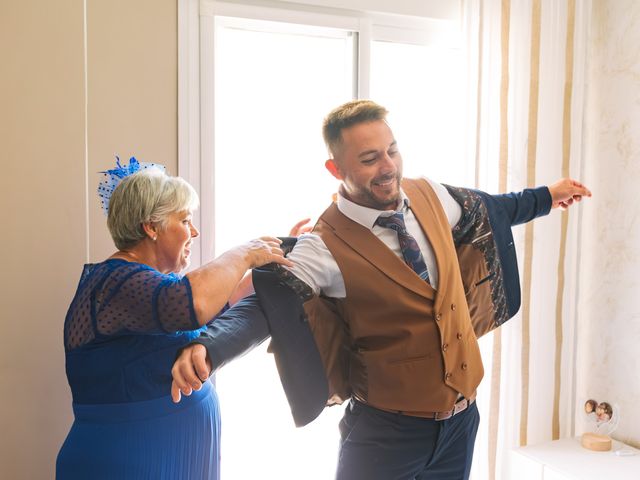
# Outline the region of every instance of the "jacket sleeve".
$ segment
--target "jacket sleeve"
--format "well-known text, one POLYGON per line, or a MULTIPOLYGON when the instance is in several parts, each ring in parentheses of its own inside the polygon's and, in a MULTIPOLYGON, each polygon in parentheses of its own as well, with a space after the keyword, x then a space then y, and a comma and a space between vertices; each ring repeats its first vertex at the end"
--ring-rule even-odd
POLYGON ((528 189, 518 192, 490 196, 492 200, 502 208, 509 221, 511 226, 522 224, 541 216, 547 215, 550 211, 552 202, 550 193, 547 187, 543 186, 538 188, 528 189))
POLYGON ((267 320, 272 337, 271 348, 283 388, 291 409, 292 416, 297 427, 311 423, 322 412, 328 399, 329 389, 321 357, 315 342, 303 304, 303 300, 309 286, 301 289, 291 285, 290 278, 284 278, 267 266, 253 270, 254 286, 267 320))
POLYGON ((308 323, 300 293, 284 282, 272 265, 253 270, 253 281, 256 294, 246 298, 218 317, 193 343, 204 344, 215 371, 230 361, 242 355, 272 336, 271 348, 279 374, 296 426, 303 426, 314 420, 323 410, 327 401, 329 390, 321 358, 308 323))
POLYGON ((251 295, 238 303, 218 317, 192 343, 202 344, 206 347, 214 372, 232 360, 241 356, 260 344, 269 337, 270 333, 267 321, 259 301, 256 295, 251 295))
POLYGON ((544 186, 532 189, 526 189, 520 192, 496 195, 482 193, 492 230, 494 243, 499 261, 500 275, 501 279, 495 284, 502 282, 502 286, 497 290, 503 290, 506 303, 506 311, 496 316, 496 325, 500 325, 517 313, 521 304, 521 297, 516 250, 511 228, 515 225, 522 224, 549 213, 551 208, 551 196, 548 188, 544 186))

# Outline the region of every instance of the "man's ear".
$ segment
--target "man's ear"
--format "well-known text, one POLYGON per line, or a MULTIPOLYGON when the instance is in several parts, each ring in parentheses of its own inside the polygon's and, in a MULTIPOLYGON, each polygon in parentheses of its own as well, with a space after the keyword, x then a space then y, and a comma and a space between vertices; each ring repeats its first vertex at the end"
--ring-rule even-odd
POLYGON ((343 177, 338 166, 335 161, 335 159, 328 159, 325 163, 325 168, 330 172, 332 176, 339 180, 343 180, 343 177))

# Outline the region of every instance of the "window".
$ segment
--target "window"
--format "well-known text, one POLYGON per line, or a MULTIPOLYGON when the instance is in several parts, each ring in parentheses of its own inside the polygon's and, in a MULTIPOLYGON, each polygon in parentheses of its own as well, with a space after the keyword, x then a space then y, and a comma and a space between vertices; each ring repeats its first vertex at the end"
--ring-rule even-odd
POLYGON ((463 59, 460 49, 438 46, 385 41, 373 41, 371 51, 371 65, 370 84, 371 98, 389 109, 389 122, 392 127, 403 157, 404 175, 408 177, 426 176, 437 181, 458 185, 468 184, 470 169, 465 168, 461 123, 464 114, 463 95, 464 88, 463 59))
MULTIPOLYGON (((308 217, 316 218, 328 205, 339 183, 323 168, 327 155, 321 136, 321 122, 330 109, 353 98, 371 98, 391 110, 389 121, 399 142, 406 176, 423 176, 458 185, 472 176, 464 161, 462 149, 462 59, 455 22, 361 14, 305 6, 292 10, 207 2, 180 7, 193 28, 180 37, 192 57, 181 55, 180 128, 180 174, 199 188, 201 197, 200 224, 202 231, 200 257, 194 255, 194 262, 207 260, 240 243, 261 235, 285 235, 297 220, 308 217)), ((303 471, 307 480, 333 478, 339 443, 338 425, 343 407, 328 407, 319 419, 303 429, 295 429, 272 357, 263 346, 224 368, 216 377, 223 418, 222 478, 273 478, 298 479, 303 471)))
MULTIPOLYGON (((337 105, 353 97, 354 36, 352 32, 309 26, 301 28, 290 24, 218 17, 216 21, 215 54, 215 200, 216 252, 222 252, 233 246, 261 235, 285 235, 298 219, 319 215, 329 203, 336 186, 333 179, 324 169, 326 153, 320 132, 327 105, 337 105)), ((280 479, 298 479, 301 472, 310 472, 308 478, 326 479, 333 477, 338 445, 337 427, 342 411, 342 407, 328 408, 322 417, 305 429, 295 428, 271 355, 266 354, 266 345, 223 369, 216 377, 224 425, 222 432, 222 478, 261 478, 264 472, 277 472, 280 479)))
POLYGON ((351 99, 354 91, 354 32, 308 26, 301 27, 285 23, 218 17, 216 21, 215 56, 215 216, 218 233, 233 225, 233 232, 216 234, 215 243, 216 252, 225 251, 240 241, 268 234, 285 234, 297 220, 320 214, 330 201, 337 184, 323 167, 327 156, 321 135, 322 118, 327 114, 327 106, 336 105, 351 99))

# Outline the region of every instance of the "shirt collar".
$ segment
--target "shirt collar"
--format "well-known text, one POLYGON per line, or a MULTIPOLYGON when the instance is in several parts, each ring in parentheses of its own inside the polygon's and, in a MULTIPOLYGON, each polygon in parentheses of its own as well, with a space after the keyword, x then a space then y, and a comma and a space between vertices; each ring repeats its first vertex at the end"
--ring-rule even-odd
POLYGON ((355 203, 344 197, 339 190, 337 197, 337 206, 340 212, 352 220, 371 230, 379 216, 390 216, 397 212, 405 213, 410 205, 410 200, 401 188, 398 195, 400 195, 399 206, 398 210, 379 210, 363 206, 355 203))

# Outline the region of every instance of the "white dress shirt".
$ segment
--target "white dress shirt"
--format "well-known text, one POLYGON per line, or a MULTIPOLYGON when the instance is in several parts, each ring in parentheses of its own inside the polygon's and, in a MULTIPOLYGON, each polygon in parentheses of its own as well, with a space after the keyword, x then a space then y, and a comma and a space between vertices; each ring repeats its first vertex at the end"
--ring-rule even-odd
MULTIPOLYGON (((334 298, 344 298, 347 294, 342 274, 335 260, 320 236, 313 234, 301 235, 293 249, 287 257, 294 263, 294 267, 290 268, 293 274, 310 286, 315 294, 321 294, 334 298)), ((338 210, 350 219, 366 227, 398 256, 403 258, 397 234, 394 230, 376 225, 376 219, 382 215, 391 215, 396 212, 389 210, 378 210, 359 205, 347 199, 339 193, 337 203, 338 210)), ((430 283, 436 290, 438 283, 438 272, 433 250, 416 219, 409 208, 409 200, 401 188, 398 211, 403 213, 407 230, 415 239, 423 255, 429 274, 430 283)), ((441 184, 426 179, 434 190, 446 214, 451 228, 457 224, 461 216, 461 207, 441 184)))

